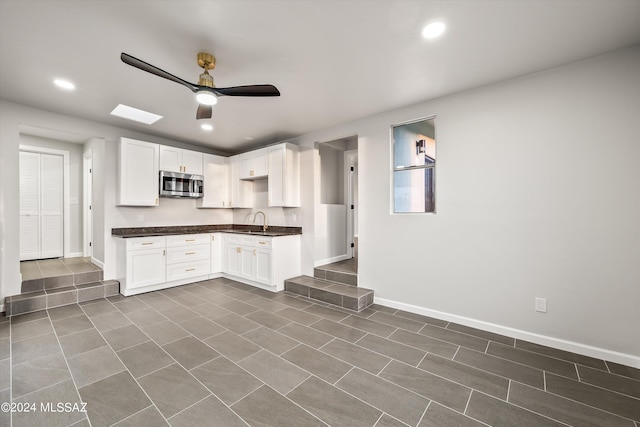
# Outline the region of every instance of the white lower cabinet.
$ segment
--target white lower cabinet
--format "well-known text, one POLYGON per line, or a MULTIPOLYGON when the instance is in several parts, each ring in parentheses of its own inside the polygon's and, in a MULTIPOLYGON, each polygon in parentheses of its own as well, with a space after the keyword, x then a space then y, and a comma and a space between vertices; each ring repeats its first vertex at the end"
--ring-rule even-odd
POLYGON ((142 289, 152 286, 156 286, 165 282, 166 280, 165 258, 166 254, 166 243, 164 237, 154 236, 153 237, 118 239, 117 250, 117 275, 121 285, 121 292, 125 295, 129 295, 137 293, 144 292, 142 289))
POLYGON ((167 237, 166 276, 167 281, 172 281, 186 279, 210 274, 210 250, 210 234, 193 234, 191 235, 179 235, 167 237))
POLYGON ((300 235, 269 237, 225 233, 223 242, 224 250, 223 266, 222 270, 225 276, 238 281, 274 291, 280 291, 284 289, 284 280, 300 275, 300 235))
POLYGON ((126 238, 117 238, 117 277, 121 284, 120 288, 123 295, 127 296, 205 280, 222 276, 274 292, 284 290, 284 280, 300 275, 300 235, 292 235, 273 237, 218 232, 214 233, 126 238))
POLYGON ((118 238, 117 247, 117 277, 121 284, 121 293, 127 296, 207 279, 211 273, 210 238, 209 234, 160 236, 133 238, 118 238))

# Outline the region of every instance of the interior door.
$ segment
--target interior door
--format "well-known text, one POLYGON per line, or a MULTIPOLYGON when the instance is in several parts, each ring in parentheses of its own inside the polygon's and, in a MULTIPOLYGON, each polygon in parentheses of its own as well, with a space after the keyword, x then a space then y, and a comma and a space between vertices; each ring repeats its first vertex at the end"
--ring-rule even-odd
POLYGON ((20 260, 27 260, 62 257, 64 253, 63 246, 63 157, 59 155, 21 151, 19 159, 20 167, 20 260))

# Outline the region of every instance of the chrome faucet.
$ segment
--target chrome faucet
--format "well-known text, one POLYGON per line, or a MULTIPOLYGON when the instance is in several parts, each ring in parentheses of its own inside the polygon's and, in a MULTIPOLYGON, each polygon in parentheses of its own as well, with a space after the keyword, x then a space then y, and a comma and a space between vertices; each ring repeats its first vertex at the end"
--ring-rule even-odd
POLYGON ((267 215, 262 211, 258 211, 254 213, 253 221, 251 222, 255 223, 256 218, 258 214, 262 214, 263 216, 263 232, 266 232, 268 228, 267 217, 267 215))

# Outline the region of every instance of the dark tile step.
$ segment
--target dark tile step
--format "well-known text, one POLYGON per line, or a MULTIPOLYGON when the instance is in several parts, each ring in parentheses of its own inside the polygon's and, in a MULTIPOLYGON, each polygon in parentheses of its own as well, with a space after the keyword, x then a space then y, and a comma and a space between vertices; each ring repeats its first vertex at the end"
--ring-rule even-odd
POLYGON ((7 317, 39 311, 61 306, 68 305, 91 300, 103 298, 119 294, 119 282, 115 280, 107 280, 105 281, 99 281, 32 292, 11 296, 5 297, 5 312, 7 317))
POLYGON ((370 306, 373 302, 374 291, 369 289, 342 284, 327 280, 306 276, 299 276, 297 277, 285 280, 285 290, 297 294, 322 301, 342 307, 356 311, 360 311, 370 306))
POLYGON ((329 268, 325 268, 323 265, 318 267, 314 268, 314 277, 320 279, 326 280, 343 284, 353 286, 358 286, 358 277, 357 273, 342 271, 333 270, 329 268))

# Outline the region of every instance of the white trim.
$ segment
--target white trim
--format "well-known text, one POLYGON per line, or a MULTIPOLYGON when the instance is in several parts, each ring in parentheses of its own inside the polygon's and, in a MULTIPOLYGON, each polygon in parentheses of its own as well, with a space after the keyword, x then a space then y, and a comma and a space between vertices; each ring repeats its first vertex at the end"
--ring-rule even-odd
POLYGON ((538 344, 583 355, 617 363, 636 368, 640 368, 640 357, 635 355, 627 354, 601 348, 595 347, 580 343, 534 333, 474 319, 404 303, 386 299, 374 297, 374 303, 406 311, 460 324, 471 327, 507 336, 532 342, 538 344))
POLYGON ((72 253, 67 254, 69 255, 65 255, 65 258, 71 258, 82 257, 84 256, 82 252, 74 252, 72 253))
MULTIPOLYGON (((98 260, 92 256, 91 261, 94 264, 104 270, 104 263, 98 260)), ((106 281, 106 278, 105 279, 106 281)))
POLYGON ((70 257, 70 186, 70 168, 69 163, 70 151, 35 146, 31 146, 24 144, 19 144, 19 151, 59 155, 63 157, 63 257, 70 257))
POLYGON ((92 148, 88 148, 83 154, 83 164, 82 168, 83 172, 83 179, 82 183, 83 193, 82 211, 83 219, 82 248, 84 257, 91 257, 93 254, 93 249, 90 245, 93 239, 92 232, 92 227, 93 219, 92 210, 88 207, 93 204, 93 198, 92 194, 93 188, 93 180, 92 173, 88 171, 93 170, 93 152, 92 148))
POLYGON ((340 261, 346 260, 351 258, 352 257, 348 254, 343 254, 341 255, 329 258, 322 260, 314 261, 314 268, 320 266, 340 261))
POLYGON ((348 257, 353 257, 354 248, 350 245, 354 242, 354 232, 355 210, 351 209, 351 205, 357 206, 358 201, 354 199, 354 175, 357 174, 357 169, 358 149, 344 151, 344 159, 343 163, 344 169, 344 178, 346 214, 347 218, 346 219, 346 253, 348 257), (354 169, 353 173, 350 171, 352 166, 354 169))

